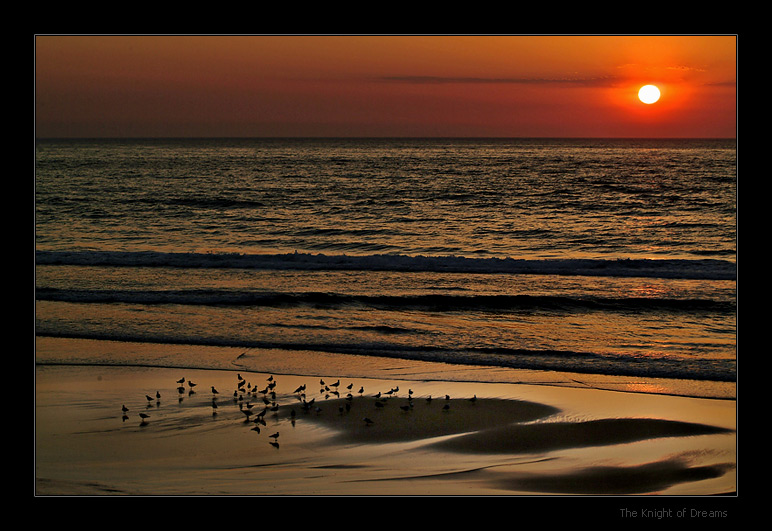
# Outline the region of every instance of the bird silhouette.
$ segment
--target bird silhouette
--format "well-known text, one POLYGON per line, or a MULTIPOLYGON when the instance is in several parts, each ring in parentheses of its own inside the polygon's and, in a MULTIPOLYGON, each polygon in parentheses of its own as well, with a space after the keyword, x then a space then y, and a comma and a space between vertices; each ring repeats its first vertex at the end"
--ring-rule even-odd
POLYGON ((275 433, 270 435, 269 437, 275 439, 275 440, 278 439, 279 435, 280 435, 279 432, 275 432, 275 433))
POLYGON ((122 405, 122 408, 121 408, 124 413, 130 410, 124 405, 122 405))
POLYGON ((185 377, 180 378, 182 379, 177 380, 177 382, 175 383, 182 384, 185 382, 185 377))
POLYGON ((211 390, 213 394, 218 394, 218 392, 214 386, 211 386, 211 390))

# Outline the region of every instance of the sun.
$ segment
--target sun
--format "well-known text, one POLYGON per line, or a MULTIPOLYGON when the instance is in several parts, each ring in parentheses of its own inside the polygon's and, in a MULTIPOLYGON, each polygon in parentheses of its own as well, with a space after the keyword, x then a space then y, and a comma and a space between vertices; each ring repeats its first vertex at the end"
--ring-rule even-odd
POLYGON ((639 100, 646 104, 652 104, 658 101, 660 97, 660 90, 654 85, 646 85, 641 87, 638 93, 639 100))

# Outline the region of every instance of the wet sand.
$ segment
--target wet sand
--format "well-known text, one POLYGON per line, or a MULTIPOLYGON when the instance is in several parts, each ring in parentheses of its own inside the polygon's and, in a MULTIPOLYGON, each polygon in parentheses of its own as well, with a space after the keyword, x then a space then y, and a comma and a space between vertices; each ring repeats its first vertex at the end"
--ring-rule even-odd
POLYGON ((333 374, 308 376, 244 371, 55 364, 36 366, 35 445, 35 495, 236 496, 577 496, 659 495, 686 496, 733 495, 736 491, 736 401, 545 385, 348 377, 333 374))

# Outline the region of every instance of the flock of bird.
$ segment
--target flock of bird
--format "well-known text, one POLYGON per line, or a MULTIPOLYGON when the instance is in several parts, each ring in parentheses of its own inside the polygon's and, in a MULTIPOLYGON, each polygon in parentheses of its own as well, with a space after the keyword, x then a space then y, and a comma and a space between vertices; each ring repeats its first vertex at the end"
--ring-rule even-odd
MULTIPOLYGON (((269 413, 276 417, 280 408, 276 394, 277 380, 270 374, 263 389, 254 386, 237 373, 237 383, 232 395, 232 400, 245 417, 244 423, 253 424, 251 429, 259 434, 262 427, 267 427, 265 418, 269 413), (262 407, 255 407, 256 403, 262 403, 262 407)), ((338 406, 338 413, 343 414, 350 412, 353 399, 353 382, 341 389, 340 379, 328 384, 323 379, 319 379, 320 393, 326 400, 332 397, 339 398, 344 393, 344 402, 338 406)), ((322 410, 320 405, 316 404, 316 398, 308 398, 306 391, 307 387, 305 383, 293 390, 292 395, 299 403, 299 407, 303 413, 314 412, 319 414, 322 410)), ((384 392, 379 392, 373 396, 376 410, 385 407, 389 399, 397 396, 400 390, 398 385, 384 392)), ((184 395, 196 394, 195 388, 197 384, 183 377, 176 381, 179 400, 183 399, 184 395)), ((218 415, 220 393, 214 386, 210 386, 212 415, 218 415)), ((413 390, 409 388, 405 403, 399 407, 407 413, 414 408, 413 390)), ((160 405, 161 393, 157 390, 154 396, 146 395, 147 408, 160 405)), ((268 436, 270 445, 279 449, 278 439, 280 434, 278 431, 268 436)), ((141 420, 140 426, 147 426, 150 416, 145 410, 138 413, 141 420)), ((450 396, 445 394, 442 411, 450 411, 450 396)), ((294 427, 297 414, 296 409, 290 408, 290 421, 294 427)), ((129 408, 122 404, 123 421, 128 420, 129 408)), ((371 426, 375 422, 365 415, 362 420, 365 426, 371 426)), ((364 387, 360 386, 357 393, 360 397, 364 395, 364 387)), ((433 399, 430 395, 424 398, 430 403, 433 399)), ((477 399, 476 395, 468 400, 474 403, 477 399)))

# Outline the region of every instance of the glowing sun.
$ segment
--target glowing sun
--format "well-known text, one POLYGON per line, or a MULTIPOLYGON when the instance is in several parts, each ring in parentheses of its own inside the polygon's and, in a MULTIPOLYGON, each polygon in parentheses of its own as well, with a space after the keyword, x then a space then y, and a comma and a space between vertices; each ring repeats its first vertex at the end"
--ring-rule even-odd
POLYGON ((641 87, 638 93, 638 96, 641 101, 646 104, 652 104, 658 101, 660 97, 660 91, 657 86, 651 85, 646 85, 641 87))

